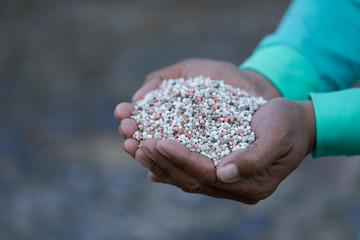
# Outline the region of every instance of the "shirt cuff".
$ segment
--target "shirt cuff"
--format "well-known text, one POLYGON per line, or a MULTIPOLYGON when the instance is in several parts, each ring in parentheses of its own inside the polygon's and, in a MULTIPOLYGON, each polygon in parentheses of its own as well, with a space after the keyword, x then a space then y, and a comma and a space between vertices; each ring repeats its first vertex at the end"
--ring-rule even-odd
POLYGON ((258 48, 244 63, 239 66, 240 69, 249 69, 258 72, 268 79, 279 91, 283 96, 292 100, 308 100, 310 92, 318 92, 322 90, 320 79, 312 64, 301 54, 293 48, 284 44, 271 44, 258 48))
POLYGON ((334 155, 360 155, 360 149, 360 87, 351 89, 327 93, 311 93, 311 97, 313 104, 315 113, 316 125, 316 146, 314 152, 311 154, 315 157, 318 157, 334 155))

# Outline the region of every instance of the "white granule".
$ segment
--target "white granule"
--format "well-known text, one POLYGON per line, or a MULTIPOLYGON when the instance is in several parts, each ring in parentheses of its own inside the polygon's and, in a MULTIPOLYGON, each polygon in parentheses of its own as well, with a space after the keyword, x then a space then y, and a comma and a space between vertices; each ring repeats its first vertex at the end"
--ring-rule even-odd
POLYGON ((251 131, 250 122, 255 111, 266 102, 262 97, 255 97, 243 90, 224 83, 222 80, 214 80, 200 76, 195 78, 190 78, 186 80, 184 78, 164 80, 157 89, 150 92, 142 99, 137 102, 135 106, 135 110, 132 114, 131 118, 135 120, 138 126, 138 130, 134 133, 133 137, 141 143, 145 140, 153 138, 158 139, 173 139, 183 144, 191 151, 197 152, 207 157, 213 161, 216 167, 222 159, 233 151, 249 147, 255 140, 255 133, 251 131))

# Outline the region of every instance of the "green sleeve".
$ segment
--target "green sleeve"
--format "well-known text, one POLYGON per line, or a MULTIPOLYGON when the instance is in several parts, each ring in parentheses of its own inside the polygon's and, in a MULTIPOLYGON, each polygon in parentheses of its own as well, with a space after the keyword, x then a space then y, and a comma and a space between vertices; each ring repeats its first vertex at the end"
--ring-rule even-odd
POLYGON ((258 49, 260 49, 275 44, 286 45, 296 50, 310 62, 316 71, 321 81, 321 86, 324 91, 331 91, 345 89, 351 87, 356 80, 360 79, 360 0, 293 0, 287 10, 275 32, 265 37, 260 43, 258 49))
POLYGON ((360 89, 338 90, 348 88, 360 79, 360 0, 335 0, 331 1, 317 0, 293 0, 277 29, 274 33, 264 38, 251 56, 239 67, 243 69, 250 69, 260 73, 273 83, 284 97, 294 100, 307 100, 311 96, 314 107, 316 122, 316 146, 313 155, 317 157, 329 155, 353 155, 360 154, 360 89))
POLYGON ((294 100, 304 99, 304 93, 311 91, 331 91, 345 89, 353 85, 356 80, 360 79, 360 0, 335 0, 331 1, 317 0, 293 0, 288 8, 275 32, 265 37, 260 43, 252 55, 241 67, 251 69, 265 74, 284 96, 294 100), (308 83, 313 80, 313 84, 308 83))
POLYGON ((308 100, 310 92, 318 92, 322 90, 320 80, 317 73, 312 65, 306 58, 293 48, 289 47, 290 46, 276 44, 261 48, 260 48, 241 65, 240 64, 240 69, 250 69, 259 73, 266 77, 279 91, 283 96, 292 100, 308 100))
POLYGON ((312 93, 311 96, 314 108, 316 121, 316 146, 312 156, 317 157, 335 155, 360 155, 360 87, 351 89, 327 93, 312 93))

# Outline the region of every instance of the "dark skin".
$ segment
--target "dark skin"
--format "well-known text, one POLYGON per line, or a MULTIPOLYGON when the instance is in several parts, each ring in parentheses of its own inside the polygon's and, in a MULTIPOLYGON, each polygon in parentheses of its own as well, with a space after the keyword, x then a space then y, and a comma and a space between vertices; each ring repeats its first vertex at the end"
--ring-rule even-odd
POLYGON ((225 79, 228 84, 245 89, 254 95, 262 96, 269 101, 254 114, 251 123, 252 130, 256 135, 256 141, 247 149, 235 151, 223 159, 216 169, 212 161, 206 157, 190 151, 183 145, 173 140, 146 140, 139 148, 139 142, 132 138, 132 134, 137 130, 136 122, 129 118, 133 109, 133 103, 120 103, 115 110, 115 115, 121 122, 119 129, 121 133, 125 138, 124 150, 149 169, 148 177, 150 181, 171 184, 187 192, 204 194, 214 197, 234 200, 249 204, 253 204, 271 195, 280 183, 284 179, 300 164, 304 157, 314 149, 315 139, 315 119, 311 101, 297 102, 282 98, 274 86, 265 78, 259 74, 250 70, 240 71, 233 65, 229 63, 202 59, 191 59, 152 73, 146 79, 144 84, 134 96, 133 101, 138 100, 151 90, 156 88, 163 79, 184 77, 185 78, 194 77, 200 75, 209 76, 213 79, 225 79))

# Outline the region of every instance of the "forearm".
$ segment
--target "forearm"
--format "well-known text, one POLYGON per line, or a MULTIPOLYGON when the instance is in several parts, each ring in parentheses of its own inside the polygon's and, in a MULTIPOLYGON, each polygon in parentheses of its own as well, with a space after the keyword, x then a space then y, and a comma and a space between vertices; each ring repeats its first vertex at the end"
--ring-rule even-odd
MULTIPOLYGON (((296 102, 304 108, 307 116, 304 131, 310 136, 309 141, 308 153, 313 152, 313 157, 318 157, 334 155, 360 155, 360 88, 355 88, 351 89, 324 93, 310 93, 311 100, 296 102)), ((261 94, 263 88, 265 94, 265 88, 270 89, 267 95, 269 99, 280 96, 275 87, 263 76, 256 72, 248 70, 241 70, 245 77, 252 79, 255 84, 260 84, 259 91, 261 94)))
POLYGON ((277 87, 283 96, 293 100, 307 100, 310 92, 332 91, 347 88, 360 78, 360 23, 357 19, 360 14, 360 2, 348 0, 336 1, 308 0, 293 0, 276 31, 263 39, 250 58, 241 65, 241 69, 251 69, 264 75, 277 87))
MULTIPOLYGON (((360 15, 360 2, 357 0, 325 1, 321 0, 294 0, 291 4, 278 27, 274 33, 264 38, 257 48, 259 50, 276 45, 282 45, 290 47, 305 57, 309 61, 316 71, 321 82, 321 88, 325 91, 330 91, 342 89, 350 87, 354 82, 360 78, 360 21, 358 20, 360 15)), ((276 58, 272 59, 277 62, 276 58)))
POLYGON ((350 87, 356 80, 360 79, 360 23, 357 19, 360 14, 360 5, 358 1, 345 0, 341 1, 299 0, 294 0, 284 16, 276 32, 264 38, 255 51, 239 68, 244 69, 250 69, 257 72, 266 78, 276 87, 283 97, 293 100, 308 100, 311 96, 315 114, 316 138, 315 150, 313 155, 317 157, 329 155, 351 155, 360 154, 360 100, 360 89, 353 89, 339 92, 321 93, 350 87))

